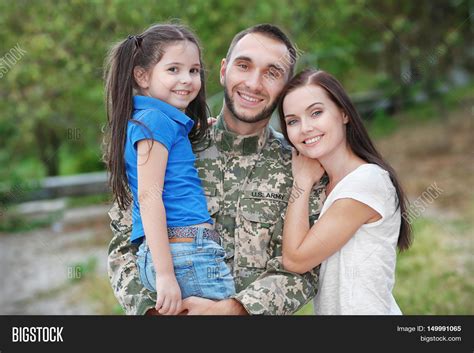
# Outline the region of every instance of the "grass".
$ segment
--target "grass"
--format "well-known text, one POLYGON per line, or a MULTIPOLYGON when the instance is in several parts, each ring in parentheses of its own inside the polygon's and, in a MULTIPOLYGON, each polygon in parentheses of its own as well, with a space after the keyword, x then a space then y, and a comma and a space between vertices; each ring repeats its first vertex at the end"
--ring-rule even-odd
POLYGON ((59 213, 55 213, 36 219, 29 219, 26 217, 16 215, 5 217, 2 220, 0 224, 0 233, 16 233, 27 232, 38 229, 49 227, 56 221, 61 217, 59 213))
POLYGON ((87 299, 95 309, 95 314, 100 315, 123 315, 124 312, 114 295, 107 276, 100 276, 96 274, 91 274, 81 281, 76 283, 77 286, 81 286, 81 295, 71 300, 80 302, 87 299))
POLYGON ((397 265, 397 279, 394 294, 402 310, 406 314, 461 315, 474 314, 474 303, 471 296, 474 291, 474 282, 472 276, 473 267, 471 258, 473 250, 472 239, 472 221, 465 219, 459 219, 452 221, 443 221, 427 218, 415 220, 414 227, 415 240, 412 247, 408 252, 400 254, 397 265))

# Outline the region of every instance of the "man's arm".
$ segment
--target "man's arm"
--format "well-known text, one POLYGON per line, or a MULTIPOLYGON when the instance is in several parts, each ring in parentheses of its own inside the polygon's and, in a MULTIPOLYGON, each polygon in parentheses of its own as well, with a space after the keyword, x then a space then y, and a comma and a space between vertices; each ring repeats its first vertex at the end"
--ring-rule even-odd
POLYGON ((247 312, 252 315, 292 315, 300 309, 315 296, 317 287, 319 268, 301 275, 284 270, 282 263, 281 255, 269 260, 267 266, 266 271, 260 275, 258 279, 236 295, 234 299, 240 302, 247 312))
POLYGON ((149 309, 153 309, 155 305, 156 299, 155 294, 144 288, 139 279, 138 270, 136 266, 136 258, 137 246, 130 243, 130 236, 132 224, 131 213, 131 208, 124 211, 120 210, 116 202, 108 213, 111 218, 111 228, 113 233, 113 237, 109 245, 108 264, 108 273, 110 282, 115 295, 123 309, 127 315, 145 315, 149 309))
POLYGON ((248 313, 240 302, 234 299, 228 299, 217 301, 212 300, 198 297, 189 297, 183 300, 183 309, 187 315, 248 315, 248 313))

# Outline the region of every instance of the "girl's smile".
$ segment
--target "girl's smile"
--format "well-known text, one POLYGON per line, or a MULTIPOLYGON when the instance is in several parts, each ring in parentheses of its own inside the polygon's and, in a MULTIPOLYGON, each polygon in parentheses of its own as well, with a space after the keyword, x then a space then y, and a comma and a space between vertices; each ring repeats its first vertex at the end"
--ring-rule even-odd
POLYGON ((195 44, 188 41, 181 41, 176 44, 171 44, 166 47, 163 56, 157 64, 147 73, 141 75, 137 81, 141 88, 142 94, 159 99, 179 109, 184 110, 197 96, 201 87, 201 79, 200 74, 201 68, 198 48, 195 44))

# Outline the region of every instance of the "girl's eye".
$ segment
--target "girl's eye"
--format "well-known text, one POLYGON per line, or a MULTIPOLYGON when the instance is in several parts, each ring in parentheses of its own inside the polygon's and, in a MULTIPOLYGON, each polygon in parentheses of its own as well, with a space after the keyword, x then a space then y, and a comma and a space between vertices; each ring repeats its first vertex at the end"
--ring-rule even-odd
POLYGON ((318 117, 322 112, 323 111, 315 111, 311 113, 311 116, 314 117, 318 117))
POLYGON ((167 70, 169 71, 173 73, 174 73, 178 72, 178 68, 176 67, 171 67, 167 70))
POLYGON ((190 70, 190 73, 193 74, 198 74, 200 73, 200 69, 194 68, 190 70))

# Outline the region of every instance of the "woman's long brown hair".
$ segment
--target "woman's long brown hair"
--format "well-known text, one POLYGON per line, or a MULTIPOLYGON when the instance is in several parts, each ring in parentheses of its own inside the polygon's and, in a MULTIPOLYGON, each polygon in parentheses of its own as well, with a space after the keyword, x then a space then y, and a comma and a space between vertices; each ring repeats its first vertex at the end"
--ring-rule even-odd
POLYGON ((188 135, 193 144, 198 143, 205 135, 208 125, 209 110, 206 103, 205 82, 205 71, 202 59, 201 49, 197 38, 186 26, 171 24, 160 24, 152 26, 138 36, 130 36, 112 47, 106 59, 105 78, 105 94, 108 123, 106 127, 104 160, 109 172, 109 183, 115 200, 121 209, 125 209, 132 200, 129 190, 125 168, 124 156, 126 133, 128 121, 132 120, 133 106, 133 94, 138 91, 138 86, 135 81, 133 70, 137 66, 150 70, 160 61, 168 45, 181 41, 189 41, 198 47, 201 65, 201 88, 196 98, 188 106, 184 113, 194 121, 193 128, 188 135))
POLYGON ((369 163, 377 164, 389 173, 392 182, 396 190, 398 201, 398 206, 402 215, 398 241, 398 248, 402 251, 408 249, 412 241, 410 224, 405 216, 407 208, 407 200, 401 185, 394 170, 383 158, 374 145, 370 138, 358 113, 349 97, 338 80, 328 73, 320 70, 310 69, 306 69, 295 76, 284 88, 281 94, 278 109, 282 131, 286 139, 289 141, 283 109, 283 101, 286 95, 297 88, 308 85, 313 85, 318 86, 325 90, 331 100, 350 118, 346 126, 346 136, 347 142, 351 150, 359 157, 369 163))

